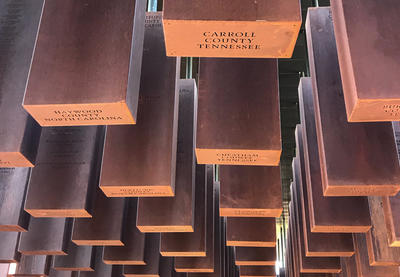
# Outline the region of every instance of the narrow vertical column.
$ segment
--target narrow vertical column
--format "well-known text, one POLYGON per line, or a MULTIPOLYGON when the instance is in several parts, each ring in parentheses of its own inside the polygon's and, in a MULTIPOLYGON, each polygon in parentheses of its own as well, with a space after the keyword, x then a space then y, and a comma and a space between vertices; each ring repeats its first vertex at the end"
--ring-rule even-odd
POLYGON ((33 216, 38 217, 91 217, 94 191, 98 188, 105 129, 105 126, 93 126, 81 127, 53 127, 43 128, 39 145, 36 165, 32 172, 29 184, 25 209, 29 213, 33 216))
POLYGON ((193 232, 195 217, 194 211, 195 205, 195 165, 196 159, 194 151, 196 134, 197 98, 197 90, 194 80, 180 80, 179 101, 178 141, 177 152, 176 166, 175 197, 139 198, 137 225, 138 229, 142 232, 193 232))
POLYGON ((162 13, 146 13, 144 47, 138 113, 139 120, 135 126, 111 126, 107 128, 100 187, 108 197, 139 197, 174 196, 175 188, 175 174, 177 139, 179 92, 177 82, 180 72, 180 58, 166 58, 162 24, 162 13))
POLYGON ((104 245, 115 246, 123 246, 124 244, 123 240, 125 216, 124 210, 125 208, 125 198, 107 198, 99 188, 96 188, 92 218, 79 218, 75 219, 73 228, 72 241, 78 245, 96 245, 100 246, 104 245))
POLYGON ((1 39, 0 50, 0 117, 2 121, 0 127, 0 167, 33 167, 35 162, 37 147, 39 141, 40 131, 40 127, 26 112, 21 105, 23 100, 30 67, 44 2, 44 0, 2 0, 0 4, 0 35, 1 39))
POLYGON ((30 174, 30 169, 26 168, 0 168, 0 209, 0 231, 21 232, 26 232, 28 228, 30 216, 24 210, 27 186, 30 174))
POLYGON ((18 251, 24 255, 67 255, 67 246, 71 236, 72 223, 72 219, 60 218, 31 218, 29 229, 27 233, 22 233, 18 249, 18 251))
POLYGON ((144 259, 145 247, 145 234, 140 232, 136 226, 137 216, 137 212, 138 198, 131 198, 126 200, 128 202, 126 206, 127 211, 126 212, 127 216, 126 223, 124 227, 125 240, 124 241, 124 246, 108 246, 104 247, 103 262, 107 264, 118 265, 145 265, 146 263, 144 259))

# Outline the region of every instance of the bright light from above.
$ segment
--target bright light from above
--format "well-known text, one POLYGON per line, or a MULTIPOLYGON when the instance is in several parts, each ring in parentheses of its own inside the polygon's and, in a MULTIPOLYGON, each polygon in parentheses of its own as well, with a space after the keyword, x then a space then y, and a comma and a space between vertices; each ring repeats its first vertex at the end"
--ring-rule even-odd
POLYGON ((11 274, 15 274, 16 270, 16 263, 11 263, 9 266, 9 272, 7 273, 11 274))
POLYGON ((279 275, 281 266, 281 263, 278 259, 275 264, 275 266, 276 274, 279 275))

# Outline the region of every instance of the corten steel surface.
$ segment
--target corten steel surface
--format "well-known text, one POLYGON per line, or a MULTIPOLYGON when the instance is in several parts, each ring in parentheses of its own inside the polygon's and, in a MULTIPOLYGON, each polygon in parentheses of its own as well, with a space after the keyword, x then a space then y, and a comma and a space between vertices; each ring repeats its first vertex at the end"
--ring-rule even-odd
POLYGON ((306 30, 315 109, 315 118, 323 187, 325 196, 395 195, 400 189, 400 170, 391 123, 348 123, 347 121, 338 61, 332 20, 329 7, 322 8, 309 8, 306 24, 306 30))
POLYGON ((276 261, 276 247, 235 247, 235 254, 236 252, 235 261, 235 265, 240 266, 274 266, 276 261))
POLYGON ((219 198, 219 188, 217 184, 214 187, 215 201, 216 199, 215 208, 215 216, 216 220, 214 226, 215 227, 214 231, 215 237, 214 237, 213 270, 206 273, 198 272, 189 272, 187 277, 217 277, 224 276, 222 273, 223 262, 222 258, 222 254, 224 241, 224 237, 223 218, 220 218, 219 211, 218 203, 217 199, 219 198))
POLYGON ((67 255, 67 251, 68 241, 70 240, 73 220, 64 218, 30 218, 29 231, 21 234, 21 236, 18 251, 24 255, 67 255))
POLYGON ((396 143, 397 155, 398 153, 399 161, 400 164, 400 122, 396 121, 393 121, 392 124, 393 132, 396 143))
POLYGON ((79 272, 65 271, 60 271, 56 270, 53 268, 51 268, 49 273, 49 277, 79 277, 79 272))
POLYGON ((146 265, 128 265, 123 267, 123 276, 138 276, 155 277, 159 277, 159 263, 161 258, 159 251, 160 238, 160 234, 146 234, 145 245, 145 257, 146 265))
MULTIPOLYGON (((297 198, 297 188, 298 184, 293 182, 292 191, 292 197, 293 204, 292 208, 291 217, 293 217, 294 239, 294 243, 296 243, 297 250, 296 252, 298 256, 299 262, 299 268, 301 273, 340 273, 341 269, 340 263, 340 259, 337 257, 307 257, 305 254, 305 249, 304 236, 300 235, 303 229, 303 222, 300 216, 299 208, 300 208, 298 199, 297 198)), ((293 160, 294 164, 299 162, 298 157, 293 160)))
POLYGON ((276 223, 275 218, 242 218, 228 217, 227 220, 227 235, 227 246, 236 246, 259 247, 276 247, 276 223))
POLYGON ((195 199, 194 222, 193 228, 194 232, 190 233, 161 233, 161 240, 160 253, 164 256, 172 256, 177 257, 181 256, 200 257, 206 257, 206 218, 207 204, 212 206, 213 196, 212 198, 213 190, 213 165, 196 165, 195 192, 195 199), (211 198, 210 202, 207 197, 211 198), (207 168, 207 174, 206 171, 206 166, 207 168))
POLYGON ((174 258, 172 257, 160 257, 159 268, 159 276, 164 277, 172 277, 173 272, 173 268, 174 258))
POLYGON ((40 127, 26 112, 21 105, 23 98, 32 56, 33 52, 43 6, 44 0, 2 0, 0 3, 0 35, 1 39, 0 50, 0 116, 2 124, 0 126, 0 167, 32 167, 35 162, 36 152, 40 134, 40 127))
POLYGON ((220 210, 221 216, 236 217, 280 217, 282 210, 282 198, 280 172, 280 167, 240 166, 220 166, 220 180, 221 184, 220 203, 220 210))
POLYGON ((90 246, 78 246, 70 240, 69 240, 66 252, 67 252, 67 256, 58 256, 54 257, 53 267, 59 271, 94 271, 95 254, 94 247, 90 246))
POLYGON ((217 221, 219 220, 219 216, 217 217, 218 212, 217 208, 217 204, 219 200, 215 198, 214 191, 214 177, 213 170, 211 170, 212 166, 208 165, 207 168, 207 196, 206 237, 206 257, 179 257, 175 258, 175 270, 178 272, 201 272, 205 273, 214 271, 214 253, 215 245, 219 242, 216 242, 217 238, 215 228, 217 228, 217 221))
POLYGON ((140 70, 142 62, 145 8, 146 0, 125 0, 115 3, 105 0, 89 0, 85 2, 74 0, 66 2, 61 0, 45 1, 43 13, 26 91, 23 103, 24 108, 33 116, 40 125, 45 126, 109 125, 114 124, 135 124, 140 82, 140 70))
POLYGON ((297 194, 295 196, 298 202, 299 212, 299 216, 302 220, 302 228, 300 228, 300 235, 302 235, 304 239, 304 247, 305 255, 311 257, 321 257, 328 256, 326 257, 339 256, 352 256, 354 253, 354 248, 352 238, 352 234, 336 233, 321 233, 311 232, 309 216, 309 201, 307 193, 304 161, 303 157, 304 151, 303 152, 302 130, 301 126, 297 124, 296 131, 296 149, 299 160, 294 162, 293 179, 297 186, 295 190, 297 194))
MULTIPOLYGON (((188 273, 188 277, 216 277, 225 276, 223 275, 222 274, 222 268, 223 264, 222 260, 223 242, 223 237, 222 218, 219 218, 219 214, 216 220, 215 227, 214 231, 216 235, 214 238, 214 254, 213 256, 214 258, 212 271, 207 271, 206 273, 202 272, 190 272, 188 273)), ((219 197, 217 193, 216 198, 219 197)), ((215 213, 218 213, 217 209, 215 213)), ((218 203, 216 206, 218 207, 218 203)))
POLYGON ((20 254, 18 251, 18 246, 19 242, 20 234, 16 232, 0 232, 0 240, 1 244, 0 251, 0 264, 3 263, 15 263, 19 261, 20 259, 20 254))
POLYGON ((124 246, 124 240, 123 236, 124 230, 125 215, 124 211, 125 205, 125 198, 107 198, 99 188, 96 188, 94 197, 95 197, 92 215, 92 218, 75 218, 72 236, 72 241, 78 245, 91 245, 124 246))
POLYGON ((302 125, 302 136, 297 137, 303 141, 305 174, 306 182, 304 191, 307 195, 309 213, 308 214, 311 231, 316 232, 367 232, 371 225, 368 209, 368 202, 366 197, 324 197, 323 191, 319 153, 318 152, 314 111, 314 107, 311 83, 311 78, 301 78, 299 89, 299 102, 300 114, 302 125))
POLYGON ((366 233, 366 239, 368 252, 369 262, 370 266, 400 266, 400 248, 396 247, 389 247, 389 239, 384 218, 384 212, 383 208, 382 197, 369 197, 369 208, 371 216, 372 227, 370 231, 366 233))
POLYGON ((28 230, 29 220, 30 216, 24 210, 27 184, 29 179, 30 169, 26 168, 0 168, 0 231, 5 231, 24 232, 28 230))
POLYGON ((105 126, 91 126, 81 127, 77 127, 51 127, 43 128, 39 145, 36 165, 32 170, 25 207, 26 211, 35 217, 91 217, 94 191, 98 187, 104 138, 105 126))
POLYGON ((345 258, 341 258, 342 271, 343 277, 358 277, 361 275, 359 275, 356 263, 356 259, 355 254, 354 256, 345 258))
POLYGON ((379 5, 373 0, 362 0, 348 1, 339 0, 331 2, 333 20, 341 74, 348 121, 352 122, 371 121, 400 121, 400 98, 398 93, 400 89, 400 81, 397 74, 400 70, 400 50, 396 47, 400 42, 400 36, 396 27, 400 22, 398 15, 400 11, 400 3, 395 0, 386 0, 379 5))
POLYGON ((386 276, 395 277, 400 276, 399 270, 399 266, 371 266, 369 263, 368 255, 366 237, 365 239, 365 234, 353 234, 354 243, 356 251, 355 256, 355 260, 358 273, 359 274, 355 276, 369 277, 386 276))
POLYGON ((249 1, 251 0, 218 1, 208 0, 204 1, 200 0, 190 1, 178 0, 165 0, 164 5, 164 30, 166 38, 167 55, 173 56, 216 57, 251 57, 274 58, 287 58, 291 57, 297 38, 301 23, 300 1, 294 0, 285 1, 273 0, 249 1))
POLYGON ((248 165, 257 165, 274 166, 279 165, 281 153, 281 141, 277 59, 211 59, 205 58, 200 60, 199 77, 199 101, 196 150, 197 162, 203 164, 248 165), (251 96, 247 92, 251 92, 251 96))
POLYGON ((140 94, 138 113, 138 123, 134 126, 111 126, 107 128, 100 187, 109 197, 156 196, 173 196, 175 185, 175 170, 176 158, 179 90, 177 84, 180 72, 180 58, 165 58, 165 53, 161 21, 161 13, 147 13, 146 24, 140 94), (155 81, 154 76, 158 76, 155 81))
POLYGON ((384 212, 384 217, 389 238, 389 245, 392 247, 400 247, 400 193, 393 197, 382 197, 384 212))
POLYGON ((112 273, 112 266, 107 264, 103 263, 102 258, 103 248, 101 247, 94 247, 93 250, 95 252, 94 263, 94 271, 81 271, 79 277, 110 277, 112 273))
POLYGON ((125 237, 124 246, 108 246, 104 247, 103 262, 107 264, 118 265, 145 265, 144 257, 145 239, 145 234, 140 232, 136 226, 137 212, 137 205, 138 201, 137 198, 129 198, 125 201, 128 201, 126 209, 127 217, 126 223, 124 227, 125 237))
POLYGON ((276 271, 275 266, 240 266, 240 277, 276 277, 276 271))
MULTIPOLYGON (((196 131, 197 95, 194 84, 194 80, 190 80, 192 89, 187 89, 186 84, 180 88, 179 95, 178 145, 177 146, 176 169, 175 192, 175 197, 139 198, 137 225, 138 229, 142 232, 193 232, 195 217, 194 211, 195 205, 195 167, 196 159, 194 151, 196 131)), ((154 172, 154 166, 151 170, 154 172)))
POLYGON ((20 262, 17 264, 15 273, 14 274, 10 274, 10 276, 19 276, 23 277, 30 276, 48 276, 50 270, 52 258, 51 256, 42 256, 44 255, 36 256, 26 256, 22 255, 20 262))

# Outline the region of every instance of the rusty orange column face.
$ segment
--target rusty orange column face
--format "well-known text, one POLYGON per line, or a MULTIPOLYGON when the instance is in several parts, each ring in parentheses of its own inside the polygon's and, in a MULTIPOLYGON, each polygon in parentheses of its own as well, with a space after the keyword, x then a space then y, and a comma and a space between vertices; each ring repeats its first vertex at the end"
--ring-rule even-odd
POLYGON ((264 0, 255 2, 250 0, 225 0, 221 1, 205 0, 186 1, 182 0, 166 0, 164 4, 164 17, 163 22, 166 39, 166 45, 167 55, 174 56, 206 57, 267 58, 290 58, 292 54, 301 24, 300 2, 295 0, 284 1, 274 0, 264 0))

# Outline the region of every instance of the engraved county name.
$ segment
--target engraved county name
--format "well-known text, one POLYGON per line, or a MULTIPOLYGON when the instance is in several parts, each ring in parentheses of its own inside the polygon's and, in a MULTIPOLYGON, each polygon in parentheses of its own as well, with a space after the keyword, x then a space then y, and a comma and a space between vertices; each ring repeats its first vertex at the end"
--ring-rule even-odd
POLYGON ((199 43, 198 45, 200 49, 219 49, 224 50, 222 49, 239 50, 260 50, 262 45, 256 44, 256 36, 255 32, 204 32, 203 34, 202 43, 199 43))

